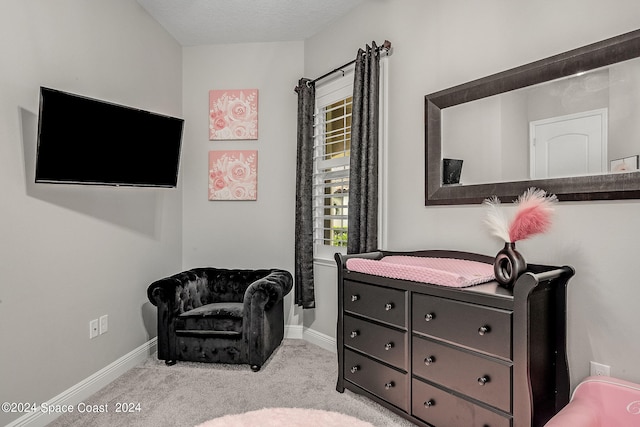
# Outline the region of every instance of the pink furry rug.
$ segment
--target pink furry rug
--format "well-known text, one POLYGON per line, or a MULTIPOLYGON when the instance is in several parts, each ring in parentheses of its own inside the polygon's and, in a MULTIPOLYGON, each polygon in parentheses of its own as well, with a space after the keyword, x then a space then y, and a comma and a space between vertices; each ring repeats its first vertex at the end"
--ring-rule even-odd
POLYGON ((371 424, 343 414, 321 410, 294 408, 266 408, 264 409, 248 412, 241 414, 229 415, 214 419, 201 424, 195 427, 298 427, 374 427, 371 424))

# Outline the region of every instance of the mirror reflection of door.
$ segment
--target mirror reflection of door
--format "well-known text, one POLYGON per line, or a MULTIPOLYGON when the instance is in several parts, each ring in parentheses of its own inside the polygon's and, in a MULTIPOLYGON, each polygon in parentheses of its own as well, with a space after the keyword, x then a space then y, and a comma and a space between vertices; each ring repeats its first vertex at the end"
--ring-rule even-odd
POLYGON ((607 109, 600 109, 530 122, 530 179, 552 178, 598 174, 607 172, 607 109))

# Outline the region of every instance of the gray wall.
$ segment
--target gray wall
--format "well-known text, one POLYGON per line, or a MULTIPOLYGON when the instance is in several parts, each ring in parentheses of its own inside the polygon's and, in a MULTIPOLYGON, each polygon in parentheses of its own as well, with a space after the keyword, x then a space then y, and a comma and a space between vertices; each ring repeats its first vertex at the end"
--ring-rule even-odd
MULTIPOLYGON (((88 1, 3 0, 0 10, 0 297, 0 402, 42 402, 59 394, 146 342, 155 335, 155 311, 147 303, 146 288, 150 281, 181 268, 181 190, 90 187, 33 184, 39 89, 41 85, 172 115, 181 116, 181 47, 133 0, 88 1), (89 320, 109 314, 109 332, 89 340, 89 320)), ((0 414, 0 425, 5 425, 20 414, 0 414)), ((108 124, 97 118, 95 131, 108 124)))
MULTIPOLYGON (((283 43, 252 43, 202 46, 183 48, 183 103, 186 122, 183 155, 183 267, 188 268, 199 266, 211 266, 233 268, 283 268, 293 273, 294 259, 294 231, 297 97, 293 90, 303 70, 303 42, 283 43), (258 140, 242 141, 209 141, 208 99, 210 89, 251 89, 258 88, 258 140), (208 153, 212 150, 258 150, 258 201, 209 201, 207 196, 208 180, 208 153)), ((299 321, 292 310, 292 292, 285 300, 287 324, 297 325, 299 321)))
MULTIPOLYGON (((375 39, 380 44, 385 38, 393 42, 394 52, 390 59, 389 152, 389 223, 388 249, 401 250, 436 248, 473 251, 493 255, 502 245, 490 236, 483 223, 485 212, 480 206, 424 207, 424 95, 626 32, 640 28, 640 3, 635 0, 539 0, 535 1, 489 0, 479 2, 460 0, 376 0, 367 2, 326 30, 305 42, 305 74, 312 78, 352 58, 359 47, 375 39)), ((564 264, 573 265, 578 272, 570 284, 568 313, 569 355, 573 383, 589 374, 589 360, 610 364, 613 375, 640 382, 640 367, 637 362, 640 349, 637 308, 640 297, 636 267, 640 244, 636 236, 640 233, 640 201, 632 201, 561 203, 558 207, 555 222, 549 233, 518 244, 526 259, 536 263, 564 264)), ((335 329, 334 307, 318 308, 313 316, 305 314, 304 325, 328 333, 335 329)), ((335 271, 333 267, 318 266, 326 282, 315 286, 324 301, 335 301, 335 271)))

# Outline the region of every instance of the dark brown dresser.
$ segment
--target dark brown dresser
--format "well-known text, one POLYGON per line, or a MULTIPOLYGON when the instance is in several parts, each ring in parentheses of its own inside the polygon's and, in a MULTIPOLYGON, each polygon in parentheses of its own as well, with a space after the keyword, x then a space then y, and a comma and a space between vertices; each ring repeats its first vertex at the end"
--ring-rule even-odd
POLYGON ((382 277, 348 270, 345 262, 352 257, 378 259, 388 255, 401 255, 472 260, 492 264, 494 257, 455 251, 428 250, 409 252, 393 252, 383 251, 352 255, 335 254, 338 267, 338 309, 337 346, 339 370, 337 388, 340 393, 347 389, 366 396, 419 426, 452 427, 540 427, 569 402, 569 378, 566 354, 566 286, 575 271, 570 267, 529 265, 526 273, 519 277, 512 291, 499 287, 496 281, 465 288, 456 288, 382 277))

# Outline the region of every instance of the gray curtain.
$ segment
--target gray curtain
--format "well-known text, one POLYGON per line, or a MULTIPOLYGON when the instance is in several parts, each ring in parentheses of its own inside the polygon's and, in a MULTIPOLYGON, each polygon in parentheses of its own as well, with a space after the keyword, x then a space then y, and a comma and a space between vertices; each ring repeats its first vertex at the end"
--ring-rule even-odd
POLYGON ((379 119, 379 84, 380 62, 379 51, 374 41, 371 46, 366 46, 366 50, 359 49, 355 64, 350 157, 349 203, 348 216, 348 237, 347 252, 351 254, 373 251, 377 249, 378 241, 378 141, 379 119))
POLYGON ((304 78, 299 80, 296 90, 298 97, 297 136, 297 153, 295 235, 295 303, 304 308, 315 308, 313 265, 313 211, 312 202, 313 192, 312 185, 313 163, 313 132, 315 100, 315 87, 312 81, 304 78))

